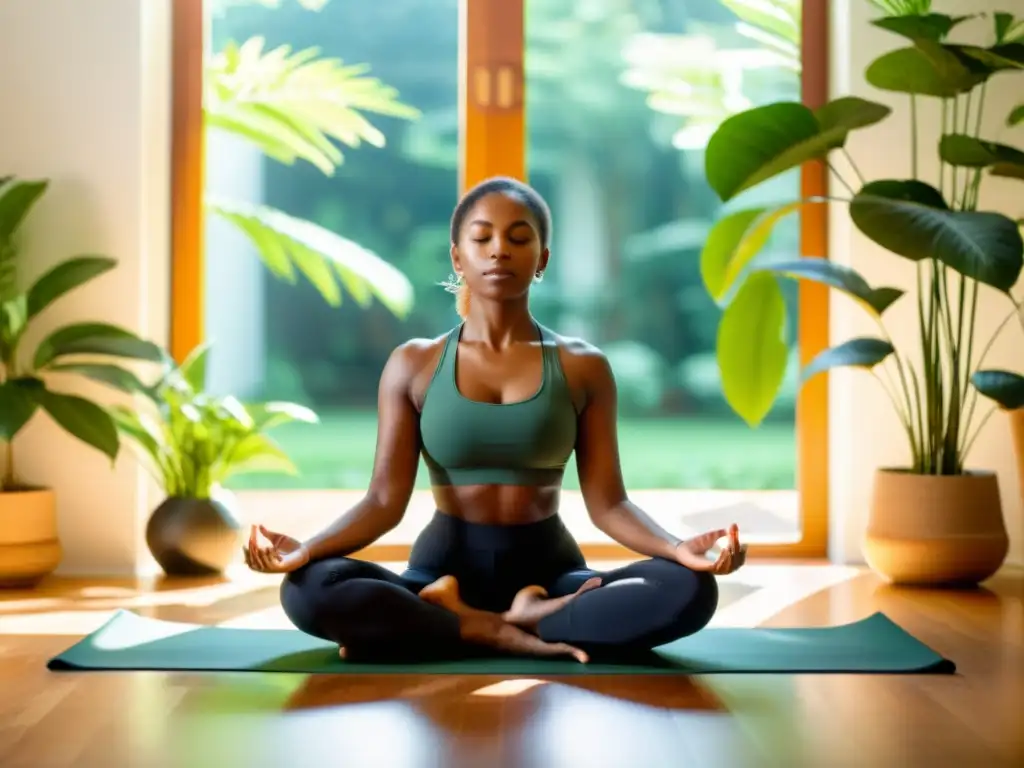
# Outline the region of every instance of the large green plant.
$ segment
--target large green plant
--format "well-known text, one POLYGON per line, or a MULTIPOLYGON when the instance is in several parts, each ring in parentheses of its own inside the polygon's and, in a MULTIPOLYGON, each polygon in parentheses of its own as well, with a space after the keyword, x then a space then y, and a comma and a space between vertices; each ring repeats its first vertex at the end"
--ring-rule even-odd
POLYGON ((207 499, 232 476, 249 472, 282 472, 294 475, 298 471, 288 456, 267 433, 272 428, 294 421, 314 423, 319 419, 310 409, 291 403, 279 402, 243 404, 234 396, 217 397, 205 391, 209 346, 201 345, 192 351, 180 366, 173 366, 148 396, 138 396, 137 407, 114 406, 111 410, 120 432, 125 435, 168 497, 207 499))
MULTIPOLYGON (((207 129, 224 131, 255 146, 265 157, 289 166, 303 160, 331 177, 345 159, 340 146, 355 148, 365 144, 380 148, 386 145, 386 136, 366 118, 367 113, 409 120, 419 118, 419 111, 399 101, 396 90, 367 74, 369 67, 320 56, 316 47, 295 51, 284 45, 266 51, 264 38, 255 35, 240 44, 232 42, 206 60, 204 75, 203 115, 207 129)), ((342 303, 343 290, 364 307, 375 297, 395 315, 405 317, 413 303, 412 285, 402 272, 364 247, 318 224, 271 207, 208 195, 206 212, 225 219, 246 235, 273 276, 292 284, 303 275, 332 307, 342 303)), ((233 5, 260 4, 276 8, 280 0, 219 0, 208 12, 224 13, 233 5)), ((322 8, 327 0, 301 0, 301 5, 312 11, 322 8)))
POLYGON ((162 363, 166 357, 159 347, 118 326, 102 322, 76 322, 50 330, 30 352, 24 348, 28 334, 50 306, 69 292, 116 268, 114 259, 92 255, 76 256, 52 267, 24 291, 19 287, 19 231, 29 213, 48 188, 47 180, 24 180, 0 177, 0 443, 6 443, 6 460, 0 475, 0 491, 22 487, 15 470, 13 440, 37 412, 43 410, 66 432, 86 444, 101 451, 113 461, 119 453, 120 440, 112 418, 102 406, 79 395, 63 391, 52 384, 53 374, 75 374, 129 393, 148 390, 135 373, 119 363, 138 360, 162 363))
MULTIPOLYGON (((1005 302, 1009 314, 1001 329, 1022 311, 1011 293, 1021 272, 1024 249, 1018 221, 1000 212, 979 210, 980 187, 988 175, 1024 180, 1024 151, 981 135, 987 85, 995 75, 1016 76, 1024 66, 1024 22, 1006 13, 994 13, 994 38, 987 46, 950 41, 950 33, 970 17, 933 13, 927 0, 881 0, 875 4, 890 12, 871 23, 904 38, 906 44, 879 57, 868 66, 865 79, 874 87, 909 97, 911 125, 907 146, 911 176, 864 181, 847 153, 858 179, 848 181, 831 166, 848 194, 831 196, 828 201, 795 200, 780 206, 734 209, 716 223, 702 253, 701 269, 707 291, 725 307, 719 328, 717 353, 724 394, 731 407, 749 424, 756 427, 769 412, 782 384, 786 366, 785 309, 779 279, 820 282, 853 298, 877 321, 879 335, 853 339, 820 353, 802 372, 803 381, 837 366, 854 366, 874 373, 885 388, 905 430, 915 473, 960 474, 973 441, 987 417, 997 408, 1024 407, 1024 379, 1015 372, 983 369, 991 344, 976 339, 978 302, 1005 302), (884 323, 885 314, 906 292, 898 287, 873 287, 856 271, 817 257, 762 264, 754 261, 778 220, 804 206, 846 202, 855 228, 897 258, 905 259, 916 268, 916 317, 920 344, 913 359, 909 350, 896 350, 884 323), (933 150, 941 161, 938 175, 928 180, 918 172, 919 144, 918 106, 924 98, 941 103, 940 139, 933 150), (995 402, 988 414, 976 422, 978 394, 995 402)), ((778 102, 747 110, 724 121, 710 140, 706 154, 707 180, 723 203, 812 159, 825 161, 845 148, 850 133, 878 124, 890 115, 890 107, 859 98, 842 96, 815 110, 798 103, 778 102)), ((1005 122, 1010 127, 1024 120, 1024 104, 1008 112, 1005 122)))

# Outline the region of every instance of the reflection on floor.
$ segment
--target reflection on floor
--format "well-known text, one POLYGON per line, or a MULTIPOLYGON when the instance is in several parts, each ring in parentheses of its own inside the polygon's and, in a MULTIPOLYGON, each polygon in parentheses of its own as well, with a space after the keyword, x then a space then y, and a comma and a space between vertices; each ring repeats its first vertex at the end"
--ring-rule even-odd
POLYGON ((1024 709, 1024 573, 1009 569, 980 590, 961 592, 895 589, 858 568, 752 564, 722 581, 723 604, 715 625, 821 626, 849 622, 880 610, 942 654, 957 661, 956 677, 847 675, 795 676, 722 675, 687 678, 581 677, 539 680, 476 676, 123 673, 49 673, 45 661, 123 607, 161 619, 242 627, 286 627, 277 603, 277 578, 242 572, 202 583, 165 580, 52 580, 33 591, 0 593, 0 765, 174 768, 298 766, 476 767, 676 766, 995 766, 1023 764, 1024 742, 1019 716, 1024 709))

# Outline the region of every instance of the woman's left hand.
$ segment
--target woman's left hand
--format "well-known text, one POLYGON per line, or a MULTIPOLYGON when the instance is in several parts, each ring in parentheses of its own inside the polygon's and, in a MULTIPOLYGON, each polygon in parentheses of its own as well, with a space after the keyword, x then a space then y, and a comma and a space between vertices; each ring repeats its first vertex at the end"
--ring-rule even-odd
POLYGON ((675 550, 676 559, 681 564, 695 571, 711 572, 717 575, 726 575, 739 569, 745 562, 747 547, 740 544, 737 524, 732 524, 729 529, 721 529, 710 531, 679 543, 675 550), (720 553, 717 559, 713 561, 705 556, 719 539, 728 536, 729 543, 720 553))

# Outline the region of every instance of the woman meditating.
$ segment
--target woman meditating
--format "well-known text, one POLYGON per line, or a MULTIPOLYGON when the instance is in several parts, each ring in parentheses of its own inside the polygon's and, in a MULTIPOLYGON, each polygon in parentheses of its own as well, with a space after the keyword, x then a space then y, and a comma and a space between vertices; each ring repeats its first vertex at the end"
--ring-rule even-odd
POLYGON ((451 221, 451 256, 462 323, 441 338, 410 340, 394 350, 384 368, 379 387, 377 446, 371 482, 365 497, 328 528, 304 542, 259 526, 243 549, 247 565, 257 572, 286 574, 281 587, 282 607, 297 629, 338 644, 343 657, 353 660, 424 660, 491 652, 570 656, 584 663, 592 657, 647 650, 703 629, 718 607, 717 576, 739 569, 746 555, 735 526, 682 540, 665 531, 628 499, 621 474, 616 431, 616 385, 607 359, 589 343, 556 335, 533 320, 528 301, 531 284, 541 278, 549 262, 550 215, 546 203, 531 187, 512 179, 495 178, 478 185, 459 202, 451 221), (596 527, 645 559, 603 573, 590 569, 558 514, 562 473, 574 449, 585 506, 596 527), (414 485, 421 454, 430 474, 437 511, 414 543, 406 570, 399 575, 377 564, 348 558, 395 527, 404 516, 414 485), (721 537, 729 542, 714 561, 707 554, 721 537))

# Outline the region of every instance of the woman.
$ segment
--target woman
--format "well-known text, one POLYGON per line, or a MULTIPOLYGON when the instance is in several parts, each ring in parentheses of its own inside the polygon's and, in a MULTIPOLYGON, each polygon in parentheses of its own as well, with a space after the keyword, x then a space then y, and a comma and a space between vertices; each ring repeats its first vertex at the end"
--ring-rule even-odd
POLYGON ((717 608, 716 574, 728 574, 742 565, 745 555, 735 525, 684 541, 669 534, 629 501, 623 485, 617 447, 615 382, 606 358, 589 343, 555 335, 532 319, 528 304, 530 285, 541 278, 549 262, 550 211, 531 187, 509 178, 494 178, 472 189, 457 206, 451 222, 451 256, 462 323, 441 338, 412 340, 397 348, 386 363, 379 386, 377 446, 371 484, 363 500, 321 533, 304 542, 259 527, 267 543, 261 544, 254 528, 243 554, 250 569, 284 574, 280 600, 289 619, 303 632, 336 642, 347 659, 412 660, 499 650, 540 655, 570 655, 585 663, 592 655, 646 650, 703 629, 717 608), (590 569, 557 513, 563 470, 574 449, 587 513, 601 531, 646 558, 603 574, 590 569), (411 495, 421 453, 430 473, 437 512, 413 545, 407 570, 398 575, 376 564, 347 558, 399 524, 411 495), (730 542, 714 562, 706 554, 723 536, 730 542))

